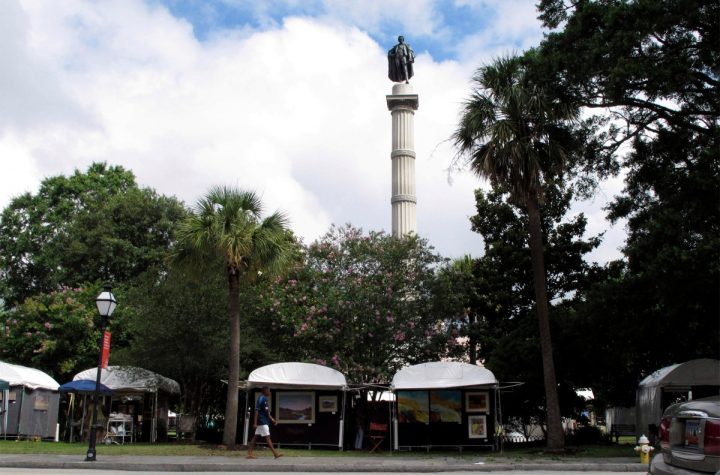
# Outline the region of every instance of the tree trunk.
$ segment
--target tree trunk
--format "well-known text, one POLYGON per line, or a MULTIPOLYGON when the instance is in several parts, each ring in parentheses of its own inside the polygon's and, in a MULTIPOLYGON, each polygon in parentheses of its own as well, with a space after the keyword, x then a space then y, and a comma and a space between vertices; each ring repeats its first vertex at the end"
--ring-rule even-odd
POLYGON ((238 414, 238 407, 239 353, 240 332, 239 323, 239 274, 235 271, 228 271, 229 289, 229 308, 230 330, 230 346, 228 366, 229 369, 227 399, 225 414, 225 422, 223 440, 223 444, 229 449, 234 449, 236 444, 236 437, 238 414))
POLYGON ((536 310, 538 318, 544 381, 546 399, 547 447, 550 451, 564 451, 564 441, 553 357, 553 353, 549 320, 549 314, 543 251, 543 240, 537 191, 530 191, 527 196, 527 206, 529 221, 530 246, 536 304, 536 310))
POLYGON ((475 365, 477 361, 477 339, 475 335, 475 331, 476 315, 466 309, 465 311, 467 316, 469 331, 470 334, 468 343, 469 349, 469 364, 475 365))

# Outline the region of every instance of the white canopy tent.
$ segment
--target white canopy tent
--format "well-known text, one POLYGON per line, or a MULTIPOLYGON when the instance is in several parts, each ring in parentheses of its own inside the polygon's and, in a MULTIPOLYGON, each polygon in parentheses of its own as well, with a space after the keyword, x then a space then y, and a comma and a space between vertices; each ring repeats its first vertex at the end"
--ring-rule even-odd
POLYGON ((9 389, 2 392, 2 403, 0 407, 0 432, 5 438, 8 434, 27 435, 38 435, 45 438, 54 436, 59 407, 59 383, 46 373, 36 369, 0 361, 0 380, 6 381, 9 389), (29 389, 31 393, 27 396, 25 389, 29 389), (11 407, 10 403, 11 399, 15 402, 11 407))
MULTIPOLYGON (((390 388, 396 394, 403 391, 418 392, 428 391, 428 402, 432 391, 457 390, 459 394, 466 394, 474 389, 489 390, 485 393, 491 396, 486 414, 479 417, 496 417, 493 427, 501 418, 499 400, 499 383, 493 373, 484 367, 463 362, 445 361, 438 361, 419 364, 403 368, 394 375, 390 388)), ((424 442, 419 439, 408 443, 406 442, 419 434, 422 429, 416 426, 401 433, 399 425, 398 415, 400 400, 392 410, 392 442, 394 450, 399 450, 402 446, 408 448, 422 446, 420 447, 441 446, 437 441, 433 442, 430 435, 424 442), (406 443, 401 445, 401 436, 406 443)), ((477 445, 474 440, 471 442, 467 440, 457 442, 460 447, 464 445, 477 445)), ((496 448, 494 440, 491 447, 496 448)), ((485 436, 489 441, 493 438, 485 436)), ((458 424, 458 428, 463 426, 458 424)), ((428 434, 434 432, 430 430, 428 434)))
MULTIPOLYGON (((180 394, 180 386, 176 381, 143 368, 128 366, 109 366, 101 370, 101 383, 113 391, 113 398, 124 394, 141 393, 149 393, 153 394, 152 403, 152 417, 150 432, 150 441, 154 443, 157 439, 158 425, 158 393, 163 392, 169 395, 175 395, 180 394)), ((73 381, 82 380, 96 381, 97 367, 82 371, 74 376, 73 381)), ((162 419, 167 419, 167 411, 161 415, 162 419)))
POLYGON ((249 388, 266 386, 276 388, 284 388, 301 387, 311 389, 347 389, 346 377, 341 373, 331 368, 315 364, 298 362, 286 362, 268 365, 257 369, 250 373, 247 383, 249 388))
POLYGON ((636 394, 636 430, 639 435, 646 433, 650 424, 658 426, 664 410, 663 403, 663 393, 687 393, 689 397, 698 397, 692 394, 692 387, 720 387, 720 360, 704 358, 692 360, 680 364, 676 364, 659 369, 649 375, 640 382, 636 394))
POLYGON ((394 375, 391 386, 391 390, 428 389, 454 388, 467 387, 496 387, 498 382, 493 373, 483 367, 461 362, 439 361, 441 362, 430 362, 407 367, 400 370, 394 375))
MULTIPOLYGON (((103 384, 115 392, 128 392, 132 391, 145 392, 155 392, 162 391, 172 394, 180 394, 180 386, 176 381, 143 368, 126 366, 109 366, 101 370, 101 384, 103 384)), ((76 374, 73 379, 74 381, 81 380, 96 381, 97 368, 91 368, 76 374)))
POLYGON ((23 386, 32 389, 36 389, 41 388, 53 391, 57 391, 60 385, 51 377, 47 374, 39 370, 18 365, 2 362, 0 360, 0 379, 7 381, 10 386, 23 386))
POLYGON ((342 402, 339 408, 339 431, 338 447, 343 448, 344 423, 347 383, 345 376, 338 371, 318 364, 295 362, 283 362, 260 367, 251 372, 245 384, 245 388, 247 389, 243 438, 243 443, 247 445, 249 437, 250 411, 250 389, 266 386, 271 389, 291 390, 342 391, 342 402))

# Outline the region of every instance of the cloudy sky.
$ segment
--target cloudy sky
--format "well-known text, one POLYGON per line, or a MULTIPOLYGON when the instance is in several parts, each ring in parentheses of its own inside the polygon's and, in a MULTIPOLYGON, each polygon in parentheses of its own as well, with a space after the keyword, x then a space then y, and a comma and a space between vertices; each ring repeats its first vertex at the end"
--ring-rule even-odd
MULTIPOLYGON (((421 101, 415 117, 418 229, 443 256, 482 255, 482 239, 470 231, 468 219, 474 212, 473 189, 485 185, 469 173, 446 173, 454 152, 447 140, 453 132, 474 69, 494 57, 536 45, 543 36, 533 0, 215 0, 0 0, 0 208, 21 192, 35 191, 44 177, 86 169, 95 160, 121 165, 133 171, 139 183, 192 204, 212 185, 225 184, 260 192, 270 211, 280 208, 290 215, 293 229, 308 241, 322 235, 332 223, 350 223, 366 229, 390 231, 390 116, 384 101, 392 86, 386 75, 386 52, 402 33, 416 52, 415 76, 411 82, 421 101)), ((603 204, 623 187, 619 179, 604 184, 594 200, 574 206, 588 215, 590 234, 606 231, 604 245, 590 257, 601 262, 618 257, 625 233, 622 225, 611 226, 604 220, 603 204)))

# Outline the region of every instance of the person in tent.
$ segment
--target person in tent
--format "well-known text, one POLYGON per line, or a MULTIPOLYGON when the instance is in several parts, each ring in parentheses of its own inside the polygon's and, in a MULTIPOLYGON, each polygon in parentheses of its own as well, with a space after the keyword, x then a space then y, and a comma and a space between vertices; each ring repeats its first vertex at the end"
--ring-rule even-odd
POLYGON ((270 414, 268 399, 270 395, 269 387, 263 386, 261 390, 262 393, 258 399, 256 405, 253 425, 255 432, 248 448, 247 458, 252 459, 256 458, 253 453, 257 437, 264 437, 268 446, 276 459, 282 456, 274 447, 270 435, 269 426, 271 422, 277 426, 277 422, 270 414))

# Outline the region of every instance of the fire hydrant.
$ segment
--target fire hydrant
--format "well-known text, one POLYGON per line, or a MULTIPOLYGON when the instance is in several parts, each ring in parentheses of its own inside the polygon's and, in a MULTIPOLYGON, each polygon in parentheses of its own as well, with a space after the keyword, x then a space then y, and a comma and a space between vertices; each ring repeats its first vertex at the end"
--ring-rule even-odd
POLYGON ((649 464, 650 454, 655 448, 649 445, 649 439, 643 434, 638 440, 639 445, 634 448, 635 452, 639 452, 640 458, 640 464, 649 464))

